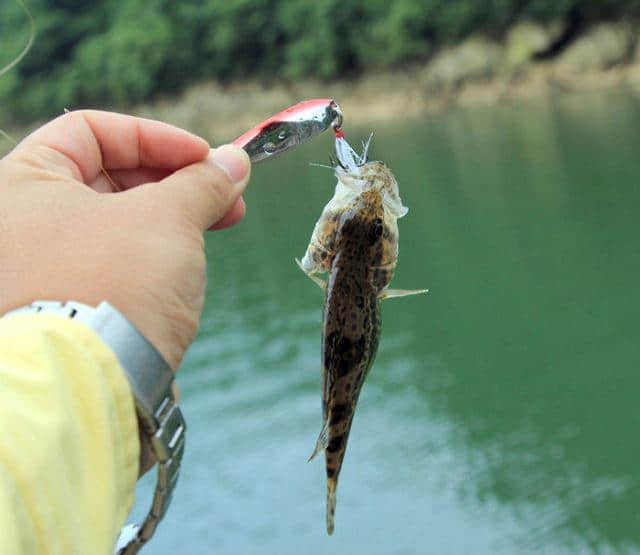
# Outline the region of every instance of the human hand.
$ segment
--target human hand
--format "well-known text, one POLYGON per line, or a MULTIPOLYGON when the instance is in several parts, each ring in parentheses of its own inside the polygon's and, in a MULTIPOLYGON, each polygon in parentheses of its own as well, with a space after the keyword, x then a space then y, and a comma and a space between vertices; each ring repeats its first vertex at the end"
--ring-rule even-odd
POLYGON ((28 136, 0 162, 0 314, 38 299, 73 300, 95 306, 105 299, 123 313, 154 345, 175 370, 196 334, 203 303, 206 281, 203 230, 232 226, 244 217, 245 206, 241 196, 249 179, 250 163, 245 151, 228 144, 210 152, 206 141, 177 128, 162 123, 119 114, 94 111, 76 111, 57 118, 28 136))

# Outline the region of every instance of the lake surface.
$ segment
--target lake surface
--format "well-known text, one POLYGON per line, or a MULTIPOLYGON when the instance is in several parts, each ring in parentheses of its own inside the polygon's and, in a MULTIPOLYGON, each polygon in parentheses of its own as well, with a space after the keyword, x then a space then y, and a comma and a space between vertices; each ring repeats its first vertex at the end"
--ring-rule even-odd
MULTIPOLYGON (((304 253, 312 228, 336 182, 329 170, 308 166, 311 161, 326 163, 333 144, 328 135, 292 154, 257 166, 247 195, 248 215, 239 227, 208 236, 209 286, 201 330, 179 373, 183 409, 189 425, 186 455, 172 507, 147 551, 156 554, 396 554, 640 553, 640 348, 638 344, 640 249, 637 212, 640 201, 640 96, 617 90, 442 113, 390 126, 376 126, 370 154, 394 169, 409 214, 400 221, 400 259, 393 287, 431 289, 428 295, 386 301, 383 306, 383 331, 378 356, 362 392, 339 484, 335 535, 325 533, 325 477, 323 456, 307 464, 321 426, 320 373, 321 291, 297 269, 293 258, 304 253)), ((140 486, 136 514, 145 510, 153 475, 140 486)), ((355 144, 371 130, 347 128, 347 135, 355 144)))

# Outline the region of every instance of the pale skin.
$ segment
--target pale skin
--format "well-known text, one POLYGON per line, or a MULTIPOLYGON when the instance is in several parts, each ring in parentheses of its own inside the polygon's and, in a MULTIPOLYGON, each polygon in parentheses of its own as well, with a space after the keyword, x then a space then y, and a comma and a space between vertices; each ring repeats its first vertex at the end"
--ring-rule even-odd
POLYGON ((196 334, 204 300, 206 280, 203 231, 231 226, 242 220, 245 210, 242 194, 250 177, 250 161, 243 150, 228 144, 211 151, 208 142, 185 131, 160 122, 100 111, 74 111, 58 117, 22 140, 0 163, 0 314, 38 299, 73 300, 95 306, 104 299, 116 307, 149 339, 175 370, 196 334))

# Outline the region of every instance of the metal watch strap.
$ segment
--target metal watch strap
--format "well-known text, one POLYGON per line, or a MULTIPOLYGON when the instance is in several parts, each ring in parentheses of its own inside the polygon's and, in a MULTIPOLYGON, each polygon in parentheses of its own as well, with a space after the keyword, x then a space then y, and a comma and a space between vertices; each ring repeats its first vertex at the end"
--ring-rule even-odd
POLYGON ((173 395, 172 387, 174 376, 167 363, 149 341, 121 314, 107 302, 103 302, 96 308, 77 302, 37 301, 29 305, 6 313, 4 317, 32 313, 51 314, 80 321, 94 330, 113 351, 125 371, 133 392, 140 425, 150 439, 152 451, 158 463, 157 482, 150 511, 141 525, 129 524, 122 529, 115 550, 116 555, 133 555, 152 537, 158 524, 168 509, 177 480, 184 447, 186 424, 173 395))

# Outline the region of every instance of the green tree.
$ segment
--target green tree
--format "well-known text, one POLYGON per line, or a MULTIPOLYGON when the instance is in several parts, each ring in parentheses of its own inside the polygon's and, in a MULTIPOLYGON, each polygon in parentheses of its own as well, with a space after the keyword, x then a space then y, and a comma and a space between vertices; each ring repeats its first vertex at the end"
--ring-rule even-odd
MULTIPOLYGON (((308 77, 328 79, 429 58, 438 47, 479 32, 501 38, 510 24, 520 17, 542 21, 566 20, 568 32, 564 42, 586 25, 597 20, 640 16, 640 0, 223 0, 98 0, 89 6, 77 0, 26 0, 36 22, 37 38, 31 51, 13 71, 0 77, 0 126, 10 121, 27 121, 60 113, 65 107, 122 105, 147 99, 158 93, 176 91, 197 80, 294 79, 308 77)), ((15 0, 0 2, 0 64, 9 63, 21 50, 28 37, 28 23, 21 8, 15 0)))

